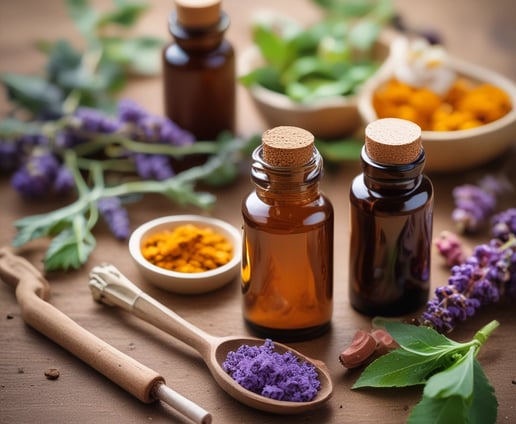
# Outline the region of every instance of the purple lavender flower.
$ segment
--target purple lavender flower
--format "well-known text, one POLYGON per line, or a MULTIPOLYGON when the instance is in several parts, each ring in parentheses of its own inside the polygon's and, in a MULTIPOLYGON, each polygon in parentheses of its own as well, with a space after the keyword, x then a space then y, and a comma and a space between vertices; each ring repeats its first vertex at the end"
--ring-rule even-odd
POLYGON ((21 146, 19 147, 23 150, 28 151, 32 150, 32 148, 37 147, 45 147, 49 146, 49 139, 42 134, 36 133, 29 133, 21 136, 17 141, 21 146))
POLYGON ((75 180, 73 175, 67 167, 63 165, 58 170, 55 177, 53 184, 53 189, 56 194, 61 195, 65 194, 71 191, 75 186, 75 180))
POLYGON ((38 198, 47 195, 52 189, 53 183, 60 166, 59 162, 53 154, 45 150, 34 151, 25 164, 14 173, 11 182, 12 186, 19 192, 26 197, 33 198, 38 198))
POLYGON ((181 128, 169 119, 164 119, 161 124, 159 137, 162 143, 169 144, 179 146, 187 146, 192 144, 195 142, 195 138, 192 133, 181 128))
POLYGON ((470 256, 462 263, 451 268, 451 274, 448 281, 448 285, 439 287, 435 290, 435 297, 429 301, 421 319, 422 323, 432 327, 441 332, 449 332, 460 322, 473 315, 481 306, 496 302, 503 296, 516 294, 516 227, 513 222, 516 215, 516 209, 510 209, 497 215, 494 220, 494 227, 502 237, 492 239, 489 243, 478 245, 470 256), (500 231, 501 224, 505 225, 500 231))
POLYGON ((489 216, 494 212, 496 205, 496 195, 485 191, 481 188, 477 186, 468 184, 456 187, 453 191, 456 206, 452 213, 452 219, 458 226, 460 232, 473 232, 479 229, 489 216))
POLYGON ((138 175, 144 179, 151 179, 159 181, 162 181, 175 175, 174 171, 167 156, 163 155, 138 153, 134 155, 135 164, 137 169, 138 175))
POLYGON ((89 132, 104 133, 112 133, 118 130, 121 126, 119 122, 96 109, 82 107, 77 109, 74 116, 80 121, 80 128, 85 131, 89 132))
POLYGON ((148 113, 140 106, 136 103, 130 100, 120 100, 118 107, 118 116, 121 122, 132 124, 133 128, 133 135, 137 140, 141 141, 159 143, 179 146, 192 145, 195 139, 192 133, 181 128, 168 118, 154 115, 148 113))
POLYGON ((128 99, 121 99, 118 104, 118 116, 121 122, 126 123, 137 123, 148 115, 148 114, 140 105, 133 101, 128 99))
POLYGON ((307 362, 302 362, 291 352, 279 353, 274 351, 274 343, 268 338, 262 346, 241 345, 236 352, 229 352, 223 364, 224 370, 243 387, 262 396, 278 400, 297 402, 306 402, 314 399, 320 387, 320 383, 315 367, 307 362))
POLYGON ((471 233, 476 231, 486 224, 490 216, 494 213, 497 203, 497 197, 505 192, 512 190, 512 186, 506 178, 489 175, 479 181, 478 185, 468 184, 456 187, 453 191, 453 195, 455 203, 455 208, 452 213, 452 219, 457 225, 461 232, 471 233))
POLYGON ((29 133, 14 139, 4 140, 0 140, 0 172, 12 172, 18 169, 26 159, 26 157, 30 155, 33 149, 37 147, 47 148, 49 145, 49 139, 41 134, 29 133))
POLYGON ((98 207, 101 214, 114 236, 120 240, 124 240, 128 238, 130 233, 130 227, 128 214, 126 209, 122 207, 121 200, 117 197, 108 197, 102 198, 98 201, 98 207))
POLYGON ((511 208, 499 213, 492 218, 492 233, 495 238, 498 238, 504 241, 508 239, 510 234, 516 234, 516 208, 511 208))
POLYGON ((14 140, 0 140, 0 172, 4 172, 6 173, 11 172, 17 169, 20 165, 21 155, 17 145, 14 140))

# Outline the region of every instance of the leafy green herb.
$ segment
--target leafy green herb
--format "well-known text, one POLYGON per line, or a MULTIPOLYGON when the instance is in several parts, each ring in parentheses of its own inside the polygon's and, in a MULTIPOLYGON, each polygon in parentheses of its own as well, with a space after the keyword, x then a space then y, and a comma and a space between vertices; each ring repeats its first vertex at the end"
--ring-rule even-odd
POLYGON ((360 153, 363 145, 362 141, 352 138, 348 138, 350 139, 334 140, 328 141, 317 139, 315 143, 317 148, 323 157, 325 161, 332 163, 338 163, 351 160, 358 160, 360 157, 360 153))
POLYGON ((500 323, 492 321, 477 332, 471 341, 464 343, 455 342, 425 326, 418 327, 406 324, 384 321, 383 325, 401 347, 379 358, 367 367, 352 388, 375 387, 401 387, 417 385, 424 385, 423 399, 414 407, 407 423, 414 424, 432 423, 436 424, 455 423, 495 423, 497 414, 497 402, 494 391, 483 371, 476 357, 480 348, 500 323))
POLYGON ((239 152, 245 149, 248 141, 234 138, 227 134, 223 134, 214 142, 197 142, 190 146, 179 147, 175 146, 154 144, 126 139, 116 134, 103 134, 76 149, 67 149, 64 155, 66 167, 73 173, 78 193, 77 199, 68 205, 50 212, 21 218, 14 223, 17 230, 13 245, 20 246, 36 238, 50 237, 51 241, 44 259, 45 271, 75 269, 85 264, 95 245, 95 238, 92 231, 98 220, 99 214, 99 199, 117 197, 127 200, 136 200, 143 195, 151 193, 161 194, 182 205, 189 204, 208 210, 214 203, 216 199, 212 193, 195 191, 195 186, 198 181, 219 185, 233 181, 237 174, 237 165, 240 159, 239 152), (102 159, 98 160, 80 157, 82 146, 88 146, 88 152, 98 154, 116 148, 127 148, 132 151, 151 154, 156 153, 178 158, 186 155, 203 153, 211 155, 206 163, 190 168, 163 181, 135 179, 127 177, 117 183, 105 184, 104 174, 124 173, 125 158, 102 159), (83 179, 82 173, 90 175, 91 184, 83 179))
POLYGON ((152 75, 160 70, 160 52, 165 42, 157 37, 145 36, 136 36, 130 37, 119 31, 132 27, 148 8, 145 2, 139 1, 114 0, 114 9, 101 13, 94 9, 88 0, 65 0, 73 21, 85 40, 85 51, 79 51, 66 40, 60 39, 54 42, 42 41, 36 43, 40 51, 48 56, 45 75, 33 76, 6 73, 0 76, 0 81, 5 85, 10 100, 31 112, 36 116, 55 117, 71 111, 78 105, 98 108, 112 112, 114 104, 111 94, 118 92, 126 85, 129 74, 152 75))
POLYGON ((358 2, 354 0, 315 1, 328 12, 322 21, 308 28, 304 28, 296 22, 286 18, 278 17, 256 22, 253 29, 253 39, 261 54, 265 64, 240 77, 240 82, 246 86, 258 85, 286 95, 296 102, 308 102, 322 98, 355 94, 360 85, 376 71, 378 64, 373 55, 373 47, 377 40, 383 26, 392 16, 392 7, 389 0, 379 0, 371 2, 358 2))

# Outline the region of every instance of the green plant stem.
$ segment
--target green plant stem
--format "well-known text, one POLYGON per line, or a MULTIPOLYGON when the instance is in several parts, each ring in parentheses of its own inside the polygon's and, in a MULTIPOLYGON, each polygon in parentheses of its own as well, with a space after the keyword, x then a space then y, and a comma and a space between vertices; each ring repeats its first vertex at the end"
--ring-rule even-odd
MULTIPOLYGON (((136 193, 142 194, 176 192, 197 180, 208 176, 222 165, 226 156, 225 152, 211 158, 204 164, 186 170, 164 181, 133 181, 124 183, 111 187, 104 187, 98 177, 94 177, 96 183, 91 191, 86 185, 75 163, 75 155, 70 151, 66 156, 67 164, 75 175, 79 196, 76 201, 64 207, 48 213, 26 217, 15 222, 17 228, 23 227, 28 222, 36 220, 37 224, 32 225, 42 227, 65 220, 69 217, 84 213, 92 204, 96 204, 100 198, 123 196, 136 193)), ((195 205, 205 208, 213 203, 215 197, 205 196, 201 200, 189 195, 188 200, 195 205)), ((91 171, 95 175, 99 172, 94 166, 91 171)))

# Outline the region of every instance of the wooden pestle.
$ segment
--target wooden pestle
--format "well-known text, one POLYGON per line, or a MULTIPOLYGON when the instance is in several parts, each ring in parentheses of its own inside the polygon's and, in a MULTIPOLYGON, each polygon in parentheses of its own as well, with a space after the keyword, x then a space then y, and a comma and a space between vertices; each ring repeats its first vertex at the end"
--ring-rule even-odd
POLYGON ((14 254, 6 248, 1 248, 0 253, 0 278, 16 289, 16 297, 20 306, 23 319, 26 323, 58 344, 143 402, 148 403, 160 399, 166 402, 185 415, 199 423, 211 423, 211 415, 189 400, 174 392, 166 386, 164 378, 156 372, 116 349, 86 330, 50 304, 45 301, 48 297, 50 288, 47 281, 36 268, 25 259, 14 254))

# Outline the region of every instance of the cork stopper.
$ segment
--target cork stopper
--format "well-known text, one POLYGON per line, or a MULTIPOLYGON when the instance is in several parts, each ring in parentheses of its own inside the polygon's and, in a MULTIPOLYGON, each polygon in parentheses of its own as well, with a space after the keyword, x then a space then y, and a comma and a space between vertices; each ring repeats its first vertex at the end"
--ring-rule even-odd
POLYGON ((415 161, 420 155, 422 146, 421 135, 421 128, 416 124, 410 121, 396 118, 385 118, 373 122, 368 125, 365 130, 365 145, 368 156, 374 161, 378 163, 396 165, 407 164, 415 161))
POLYGON ((185 27, 195 28, 206 27, 214 25, 220 20, 221 0, 175 0, 177 17, 178 22, 185 27))
POLYGON ((280 126, 265 131, 262 136, 263 158, 270 165, 281 167, 287 167, 300 166, 309 162, 313 156, 314 146, 314 136, 308 131, 301 128, 289 126, 280 126))

